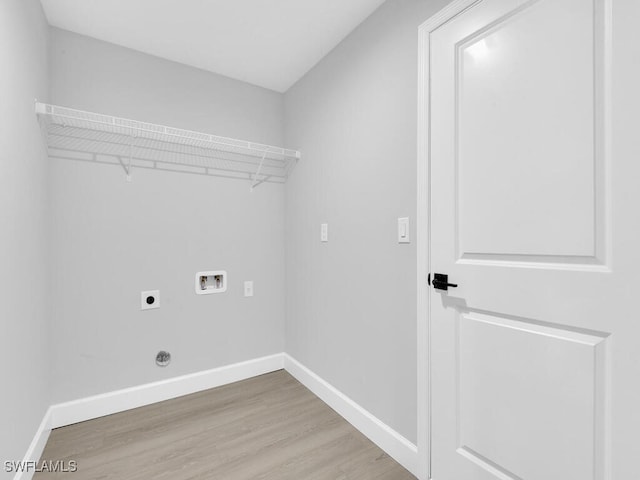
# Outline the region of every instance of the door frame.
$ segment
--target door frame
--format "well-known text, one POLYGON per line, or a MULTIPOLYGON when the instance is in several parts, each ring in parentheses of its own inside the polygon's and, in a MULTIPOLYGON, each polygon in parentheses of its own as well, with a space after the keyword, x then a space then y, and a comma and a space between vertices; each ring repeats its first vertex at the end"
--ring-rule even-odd
POLYGON ((433 32, 452 19, 483 0, 454 0, 418 27, 418 89, 417 142, 417 208, 416 233, 417 267, 417 440, 417 464, 418 476, 420 480, 427 480, 431 478, 431 384, 430 333, 431 318, 430 311, 430 291, 428 287, 427 278, 430 270, 431 248, 430 208, 431 204, 430 191, 430 91, 430 37, 433 32))

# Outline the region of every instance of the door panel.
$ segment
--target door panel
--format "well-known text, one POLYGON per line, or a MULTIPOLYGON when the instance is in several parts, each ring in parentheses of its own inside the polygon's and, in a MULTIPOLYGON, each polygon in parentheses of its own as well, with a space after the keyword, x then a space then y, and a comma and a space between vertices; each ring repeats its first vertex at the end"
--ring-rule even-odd
POLYGON ((529 322, 473 312, 458 315, 457 331, 458 395, 458 452, 483 467, 499 467, 514 478, 535 479, 548 478, 546 462, 540 462, 541 458, 555 458, 554 473, 559 478, 593 478, 594 452, 594 433, 604 419, 602 408, 594 392, 602 387, 603 352, 602 337, 529 322))
MULTIPOLYGON (((624 314, 631 306, 620 288, 628 282, 640 290, 639 276, 613 269, 612 259, 636 254, 620 237, 613 243, 611 153, 610 37, 612 26, 608 0, 479 0, 429 33, 429 96, 430 220, 431 272, 446 273, 458 286, 447 291, 430 289, 431 423, 432 478, 441 480, 609 480, 613 459, 611 407, 615 399, 638 391, 632 383, 614 384, 614 360, 631 354, 619 352, 620 338, 639 334, 640 328, 624 314)), ((638 173, 634 162, 617 169, 623 177, 638 173)), ((632 441, 621 429, 620 438, 632 441)))
POLYGON ((460 255, 464 258, 519 255, 595 257, 595 222, 594 53, 593 5, 584 0, 539 0, 507 13, 499 19, 455 44, 457 59, 455 84, 457 101, 456 133, 460 255))

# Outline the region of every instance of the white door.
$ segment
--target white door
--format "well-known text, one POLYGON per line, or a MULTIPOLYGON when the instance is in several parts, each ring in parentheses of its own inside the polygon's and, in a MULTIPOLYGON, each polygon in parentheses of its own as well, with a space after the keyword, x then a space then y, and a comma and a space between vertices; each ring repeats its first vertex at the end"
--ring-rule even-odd
POLYGON ((640 296, 640 159, 637 140, 640 136, 639 74, 640 12, 637 0, 483 0, 456 3, 468 7, 450 19, 441 18, 429 35, 429 120, 431 273, 447 274, 449 283, 458 284, 445 291, 430 287, 431 425, 431 476, 436 480, 640 480, 640 318, 635 299, 640 296))

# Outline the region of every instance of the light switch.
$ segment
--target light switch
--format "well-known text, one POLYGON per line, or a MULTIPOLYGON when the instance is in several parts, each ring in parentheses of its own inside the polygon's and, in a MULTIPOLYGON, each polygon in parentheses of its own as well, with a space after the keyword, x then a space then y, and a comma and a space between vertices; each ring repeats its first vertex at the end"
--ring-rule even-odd
POLYGON ((321 223, 321 242, 328 242, 328 225, 327 223, 323 223, 322 225, 321 223))
POLYGON ((253 295, 253 281, 245 281, 244 284, 244 296, 247 297, 252 297, 253 295))
POLYGON ((409 224, 409 217, 403 217, 398 219, 398 243, 410 243, 409 224))

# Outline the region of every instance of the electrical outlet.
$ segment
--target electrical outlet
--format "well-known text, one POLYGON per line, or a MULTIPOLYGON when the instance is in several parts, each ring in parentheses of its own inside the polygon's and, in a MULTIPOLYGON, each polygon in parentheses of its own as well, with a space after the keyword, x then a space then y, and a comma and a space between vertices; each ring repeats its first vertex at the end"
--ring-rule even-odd
POLYGON ((253 281, 245 281, 244 284, 244 296, 247 297, 252 297, 253 295, 253 281))
POLYGON ((160 307, 160 293, 158 289, 153 291, 141 291, 141 310, 156 309, 160 307))

